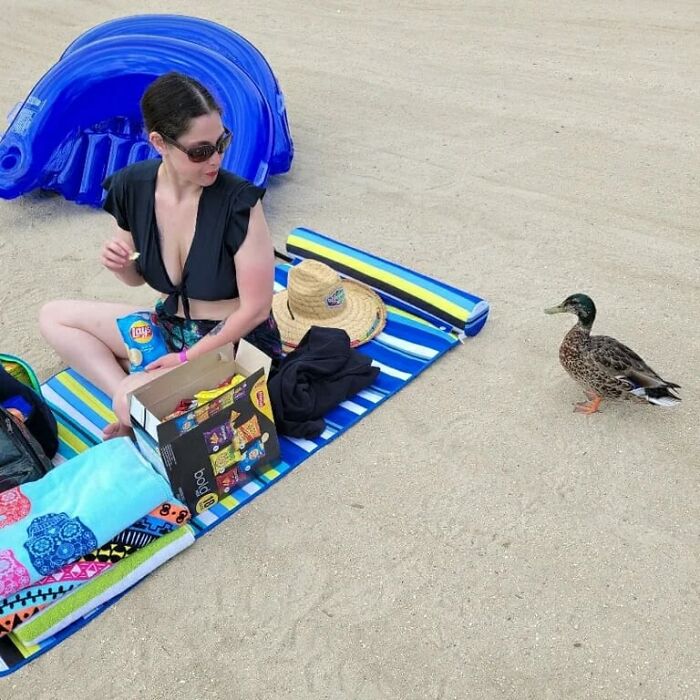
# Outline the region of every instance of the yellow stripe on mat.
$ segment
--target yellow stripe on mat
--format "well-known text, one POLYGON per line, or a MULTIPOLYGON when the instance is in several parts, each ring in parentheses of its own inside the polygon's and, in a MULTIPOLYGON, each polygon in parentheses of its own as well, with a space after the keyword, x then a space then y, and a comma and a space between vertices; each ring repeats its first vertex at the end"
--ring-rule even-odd
POLYGON ((223 506, 227 510, 231 510, 240 503, 234 497, 229 495, 224 498, 220 501, 219 500, 219 505, 223 506))
POLYGON ((370 277, 389 284, 415 297, 423 299, 434 307, 440 309, 454 317, 466 322, 469 316, 468 312, 463 308, 426 289, 405 280, 394 274, 360 261, 353 257, 316 243, 311 242, 304 238, 291 234, 288 238, 288 245, 295 246, 316 253, 325 258, 344 265, 370 277))
POLYGON ((71 376, 64 372, 59 374, 56 378, 68 389, 92 410, 109 423, 115 422, 117 419, 114 413, 92 395, 80 384, 71 376))
POLYGON ((90 447, 76 435, 59 422, 58 427, 58 438, 78 454, 86 450, 90 447))
POLYGON ((424 319, 411 313, 404 310, 390 305, 386 305, 387 311, 407 318, 413 321, 424 325, 430 328, 435 329, 435 325, 424 319))

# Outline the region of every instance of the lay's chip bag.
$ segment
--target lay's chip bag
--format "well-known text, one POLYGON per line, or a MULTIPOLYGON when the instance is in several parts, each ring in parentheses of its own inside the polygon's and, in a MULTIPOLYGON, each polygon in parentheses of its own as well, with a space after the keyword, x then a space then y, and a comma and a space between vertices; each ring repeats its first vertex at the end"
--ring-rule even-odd
POLYGON ((127 350, 132 372, 143 371, 147 365, 169 352, 160 329, 153 321, 151 313, 146 311, 133 313, 117 319, 117 324, 127 350))

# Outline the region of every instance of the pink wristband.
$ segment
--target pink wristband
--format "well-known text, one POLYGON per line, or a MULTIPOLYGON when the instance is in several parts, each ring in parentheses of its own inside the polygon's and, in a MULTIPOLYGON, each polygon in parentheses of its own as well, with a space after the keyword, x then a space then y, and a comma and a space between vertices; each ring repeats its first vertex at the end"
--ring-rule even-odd
POLYGON ((180 351, 178 356, 179 356, 180 363, 184 363, 188 361, 187 354, 187 350, 185 347, 184 349, 180 351))

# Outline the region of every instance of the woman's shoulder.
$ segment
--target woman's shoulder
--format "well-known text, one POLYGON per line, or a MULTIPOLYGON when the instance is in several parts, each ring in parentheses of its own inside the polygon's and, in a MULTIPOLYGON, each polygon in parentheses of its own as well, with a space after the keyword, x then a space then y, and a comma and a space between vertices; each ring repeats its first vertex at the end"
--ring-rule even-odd
POLYGON ((161 159, 155 158, 136 162, 122 168, 106 178, 102 183, 103 189, 109 189, 113 183, 118 183, 122 185, 128 185, 132 183, 137 183, 152 182, 156 174, 161 163, 161 159))
POLYGON ((259 187, 246 179, 241 177, 230 171, 221 169, 217 179, 216 186, 222 197, 232 205, 234 209, 241 207, 251 207, 264 196, 265 188, 259 187))

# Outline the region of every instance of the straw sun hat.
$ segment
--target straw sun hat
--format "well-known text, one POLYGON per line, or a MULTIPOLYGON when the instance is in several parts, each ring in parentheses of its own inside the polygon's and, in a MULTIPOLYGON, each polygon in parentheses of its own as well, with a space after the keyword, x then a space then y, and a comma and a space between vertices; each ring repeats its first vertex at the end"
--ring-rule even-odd
POLYGON ((339 328, 347 332, 353 347, 367 342, 381 332, 386 322, 386 309, 381 299, 372 289, 355 281, 343 279, 328 265, 314 260, 304 260, 290 270, 286 289, 273 296, 272 306, 273 314, 278 325, 285 352, 293 351, 311 326, 339 328))

